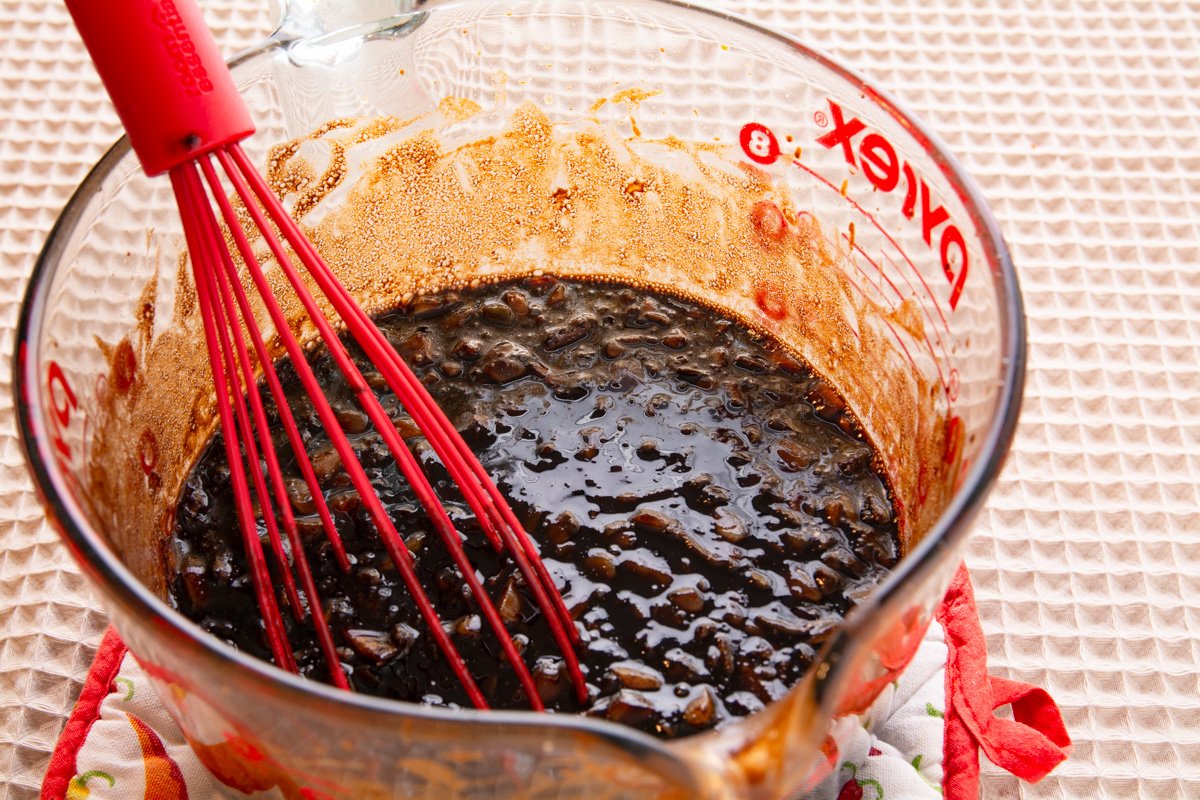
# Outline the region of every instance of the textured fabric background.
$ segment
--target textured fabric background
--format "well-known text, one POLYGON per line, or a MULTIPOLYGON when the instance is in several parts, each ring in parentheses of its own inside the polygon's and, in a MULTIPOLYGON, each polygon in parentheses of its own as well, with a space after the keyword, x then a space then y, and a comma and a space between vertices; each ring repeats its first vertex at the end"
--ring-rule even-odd
MULTIPOLYGON (((1046 686, 1058 699, 1076 742, 1074 757, 1040 787, 1024 788, 994 770, 985 771, 986 798, 1200 798, 1200 316, 1200 1, 1106 0, 745 0, 724 5, 807 39, 876 78, 937 131, 981 184, 1013 248, 1028 307, 1031 350, 1024 418, 1009 466, 980 521, 968 554, 996 672, 1046 686)), ((13 426, 9 363, 19 299, 37 251, 70 191, 118 133, 118 126, 64 9, 56 0, 0 0, 0 800, 35 798, 42 770, 104 626, 104 619, 55 536, 45 525, 21 460, 13 426)), ((265 0, 208 0, 209 20, 231 52, 254 42, 271 26, 265 0)))

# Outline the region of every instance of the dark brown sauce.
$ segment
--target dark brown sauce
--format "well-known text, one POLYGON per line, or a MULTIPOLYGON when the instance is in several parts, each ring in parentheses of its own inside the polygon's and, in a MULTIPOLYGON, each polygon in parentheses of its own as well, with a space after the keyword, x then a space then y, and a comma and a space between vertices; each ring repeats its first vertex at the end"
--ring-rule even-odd
MULTIPOLYGON (((419 297, 378 322, 463 434, 531 534, 582 631, 579 654, 592 696, 585 706, 576 701, 550 632, 510 561, 493 552, 429 447, 384 388, 383 403, 437 488, 550 709, 603 716, 665 737, 688 735, 760 709, 800 679, 820 646, 849 609, 869 592, 898 558, 895 515, 872 449, 834 390, 776 345, 690 301, 615 285, 561 281, 545 277, 419 297)), ((359 692, 431 704, 467 707, 468 700, 431 639, 296 381, 285 376, 294 410, 354 567, 347 575, 338 570, 304 484, 288 461, 289 487, 323 602, 352 686, 359 692)), ((240 650, 269 658, 240 544, 223 449, 217 438, 185 483, 167 556, 172 599, 183 613, 240 650)), ((414 557, 422 581, 492 707, 528 708, 520 686, 381 441, 327 357, 318 357, 316 372, 414 557)), ((328 677, 312 631, 285 616, 301 673, 318 681, 328 677)), ((383 384, 368 364, 367 380, 383 384)))

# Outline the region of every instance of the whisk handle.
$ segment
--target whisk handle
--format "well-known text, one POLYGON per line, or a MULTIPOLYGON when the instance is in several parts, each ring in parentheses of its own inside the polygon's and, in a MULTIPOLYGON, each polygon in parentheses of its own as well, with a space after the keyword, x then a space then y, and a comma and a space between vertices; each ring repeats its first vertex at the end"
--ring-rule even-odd
POLYGON ((248 111, 194 0, 66 0, 66 4, 126 129, 133 147, 147 175, 157 175, 218 147, 243 139, 255 131, 248 111))

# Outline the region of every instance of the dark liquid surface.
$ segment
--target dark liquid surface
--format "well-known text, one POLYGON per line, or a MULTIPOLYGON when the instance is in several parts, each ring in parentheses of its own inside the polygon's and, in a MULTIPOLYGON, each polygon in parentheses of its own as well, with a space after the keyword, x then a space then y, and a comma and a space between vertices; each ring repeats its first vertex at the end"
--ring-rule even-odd
MULTIPOLYGON (((363 369, 440 495, 550 709, 603 716, 666 737, 687 735, 758 710, 800 679, 827 635, 898 559, 893 507, 873 454, 835 392, 774 344, 692 302, 620 286, 533 278, 420 298, 378 322, 466 439, 530 532, 584 637, 578 653, 592 695, 585 705, 576 700, 558 650, 511 560, 492 550, 428 446, 367 362, 363 369)), ((440 705, 470 704, 431 638, 289 367, 280 373, 352 563, 349 574, 338 568, 299 472, 286 460, 290 497, 350 683, 359 692, 440 705)), ((185 484, 166 558, 173 601, 183 613, 231 645, 262 658, 269 658, 242 551, 222 444, 214 441, 185 484)), ((316 358, 317 374, 417 565, 418 574, 491 706, 529 708, 519 684, 397 467, 327 356, 316 358)), ((302 674, 322 681, 328 676, 311 628, 284 615, 302 674)))

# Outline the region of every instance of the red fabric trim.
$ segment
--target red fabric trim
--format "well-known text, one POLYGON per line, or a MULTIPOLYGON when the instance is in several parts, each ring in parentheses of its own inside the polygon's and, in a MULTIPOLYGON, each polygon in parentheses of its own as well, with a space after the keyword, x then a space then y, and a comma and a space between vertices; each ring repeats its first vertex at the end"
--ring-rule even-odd
POLYGON ((88 674, 79 698, 55 747, 43 783, 41 800, 64 800, 69 785, 77 770, 76 757, 86 740, 92 726, 98 717, 101 703, 114 689, 114 680, 117 676, 128 648, 115 630, 110 627, 105 633, 88 674))
POLYGON ((948 653, 945 682, 946 700, 943 771, 943 793, 945 800, 977 800, 979 787, 979 753, 981 749, 993 763, 1025 781, 1037 782, 1069 756, 1071 743, 1058 708, 1051 697, 1039 687, 988 675, 986 646, 966 566, 961 566, 936 616, 944 627, 948 653), (996 718, 993 711, 1005 705, 1012 705, 1014 720, 996 718))

